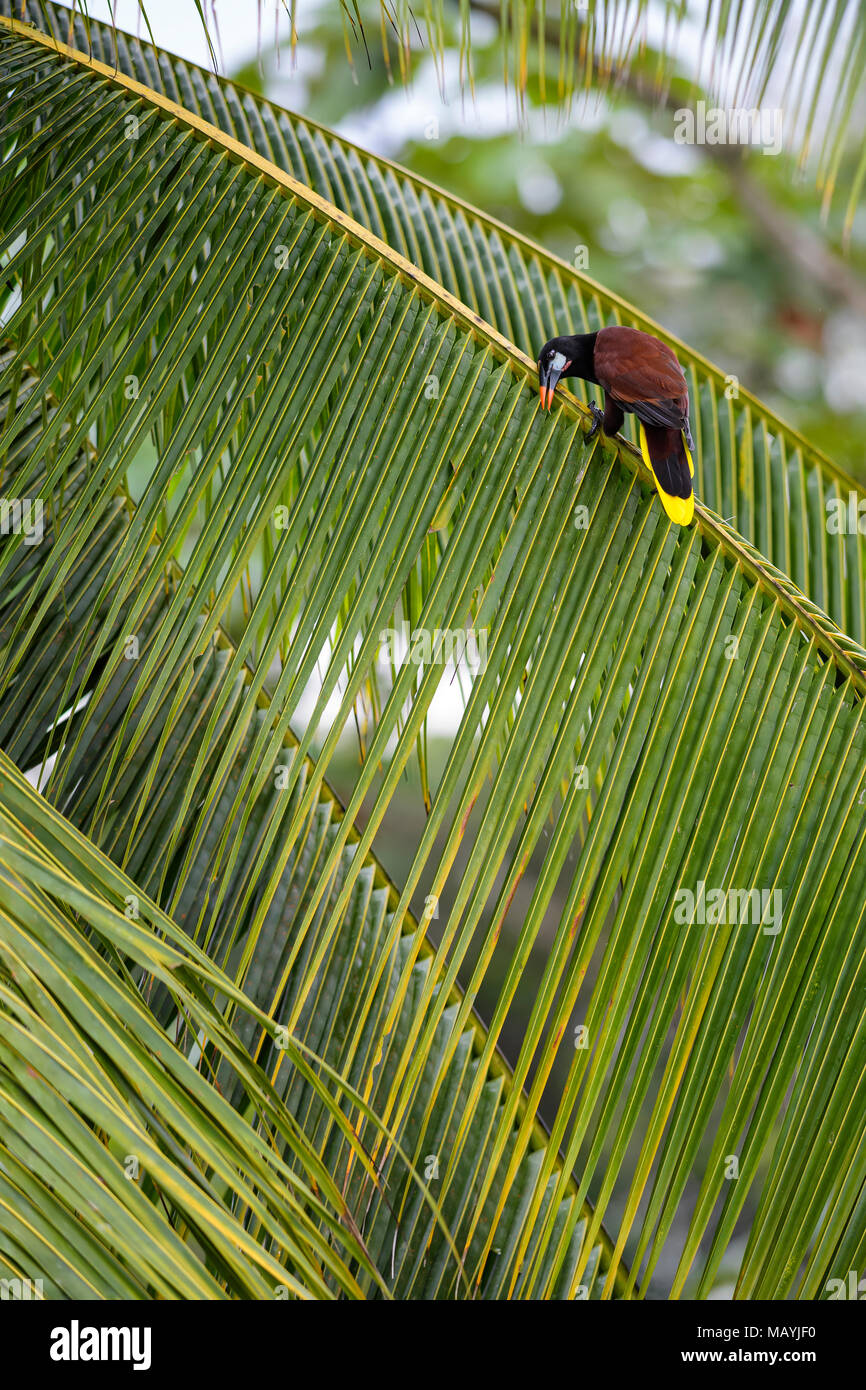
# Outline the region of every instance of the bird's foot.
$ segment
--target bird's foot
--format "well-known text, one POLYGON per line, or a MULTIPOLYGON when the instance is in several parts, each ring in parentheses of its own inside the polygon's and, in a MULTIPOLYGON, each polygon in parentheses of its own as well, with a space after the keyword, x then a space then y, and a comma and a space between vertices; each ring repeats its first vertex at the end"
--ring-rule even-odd
POLYGON ((594 438, 602 427, 604 419, 604 413, 595 401, 593 400, 588 403, 588 408, 594 422, 586 437, 587 442, 594 438))
POLYGON ((686 445, 691 452, 695 452, 695 447, 690 428, 689 422, 687 420, 684 430, 684 434, 686 445))

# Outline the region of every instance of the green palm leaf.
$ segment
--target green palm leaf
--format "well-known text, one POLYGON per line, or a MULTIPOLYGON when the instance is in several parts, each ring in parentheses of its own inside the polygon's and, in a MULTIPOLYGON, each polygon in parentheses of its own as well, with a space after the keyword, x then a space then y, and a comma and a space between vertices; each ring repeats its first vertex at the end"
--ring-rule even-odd
MULTIPOLYGON (((361 1295, 351 1262, 382 1287, 338 1181, 226 1024, 212 997, 230 998, 257 1029, 276 1030, 133 884, 62 819, 0 752, 0 1068, 2 1176, 0 1183, 0 1258, 14 1278, 41 1278, 43 1297, 245 1297, 361 1295), (168 1028, 154 1016, 146 1001, 155 984, 169 1008, 168 1028), (213 1082, 217 1075, 232 1079, 236 1094, 234 1109, 213 1082)), ((327 1109, 339 1117, 339 1104, 326 1094, 327 1109)))
MULTIPOLYGON (((349 911, 353 934, 330 956, 327 972, 301 978, 292 994, 282 1001, 279 1018, 287 1017, 290 1003, 303 988, 313 990, 298 1032, 306 1049, 316 1040, 342 1069, 363 1078, 370 1061, 381 1049, 380 1018, 407 955, 416 954, 415 976, 419 985, 426 975, 432 950, 410 919, 383 972, 377 952, 393 925, 394 889, 369 855, 349 911), (371 996, 362 1001, 352 998, 353 979, 362 968, 381 977, 370 981, 371 996), (350 1022, 365 1027, 360 1050, 343 1042, 350 1022)), ((291 921, 308 899, 310 866, 330 850, 342 818, 328 787, 323 787, 309 819, 304 838, 281 876, 270 916, 256 938, 253 959, 243 939, 230 936, 225 911, 216 939, 205 940, 206 949, 244 979, 248 992, 234 1025, 249 1048, 263 1048, 278 1089, 302 1124, 302 1132, 320 1137, 329 1162, 340 1171, 342 1134, 333 1135, 334 1121, 310 1076, 298 1075, 297 1060, 290 1076, 285 1077, 280 1045, 264 1035, 252 998, 267 1007, 288 952, 291 921), (283 903, 292 905, 288 920, 279 914, 283 903)), ((117 825, 103 837, 112 854, 134 870, 138 881, 156 887, 166 857, 160 847, 161 815, 184 796, 194 755, 191 745, 224 684, 231 645, 222 632, 215 633, 216 644, 186 695, 188 711, 176 710, 171 733, 155 751, 158 767, 140 763, 136 780, 150 772, 150 812, 124 829, 117 825)), ((412 1291, 434 1293, 443 1279, 456 1281, 460 1267, 444 1227, 437 1231, 420 1191, 414 1193, 411 1213, 397 1221, 386 1187, 406 1183, 399 1152, 378 1177, 383 1186, 378 1196, 362 1171, 354 1208, 387 1273, 396 1259, 397 1240, 429 1267, 413 1274, 412 1291)), ((95 788, 134 694, 136 666, 98 712, 92 708, 87 721, 91 726, 69 766, 69 778, 79 784, 74 796, 62 802, 75 821, 92 826, 95 788), (104 748, 103 757, 95 762, 94 746, 104 748)), ((67 575, 63 597, 93 592, 125 533, 123 504, 113 505, 105 527, 96 529, 96 542, 67 575)), ((41 701, 31 706, 32 718, 24 716, 16 698, 5 706, 2 723, 11 736, 9 747, 24 767, 47 752, 41 701)), ((197 911, 208 896, 208 856, 204 854, 193 867, 192 878, 175 909, 179 921, 194 927, 197 911)), ((472 1055, 479 1047, 484 1032, 473 1018, 463 1037, 463 1064, 450 1079, 452 1105, 475 1071, 472 1055)), ((55 668, 59 690, 89 646, 70 651, 62 669, 57 668, 57 652, 36 641, 29 676, 35 679, 47 656, 55 668)), ((24 380, 22 389, 30 392, 31 412, 25 412, 16 445, 27 459, 40 414, 34 398, 37 382, 24 380)), ((186 1012, 174 997, 149 988, 149 1003, 165 1025, 186 1012)), ((500 1224, 500 1239, 517 1241, 524 1208, 515 1194, 500 1224)), ((494 1106, 509 1074, 496 1056, 485 1087, 484 1108, 494 1106)), ((523 1165, 520 1189, 530 1191, 545 1135, 536 1125, 531 1153, 523 1165)), ((244 859, 254 851, 261 834, 260 818, 275 815, 274 797, 266 797, 246 836, 244 859)), ((230 877, 229 914, 248 884, 243 863, 230 877)), ((230 824, 237 808, 229 796, 217 810, 211 836, 230 824)), ((147 620, 149 632, 162 620, 168 608, 167 594, 161 591, 147 620)), ((14 621, 17 565, 13 564, 4 615, 11 626, 14 621)), ((67 512, 87 470, 84 458, 68 480, 67 512)), ((411 1011, 408 1006, 391 1037, 392 1045, 411 1028, 411 1011)), ((357 837, 352 836, 343 856, 346 872, 355 858, 357 837)), ((591 1268, 594 1274, 605 1245, 603 1237, 592 1250, 591 1268)), ((484 1161, 484 1131, 471 1157, 476 1164, 484 1161)), ((579 1257, 584 1224, 575 1233, 572 1263, 579 1257)), ((297 754, 291 735, 284 751, 287 767, 297 754)), ((239 1106, 247 1094, 236 1084, 230 1098, 239 1106)), ((218 973, 217 988, 229 997, 233 993, 218 973)), ((455 1012, 463 996, 454 989, 450 1001, 455 1012)), ((563 1221, 573 1201, 573 1193, 563 1202, 563 1221)), ((314 766, 308 762, 303 779, 314 776, 314 766)), ((237 703, 241 693, 236 681, 231 699, 237 703)), ((36 557, 51 565, 48 550, 36 557)), ((189 1024, 192 1039, 201 1030, 189 1024)), ((52 622, 44 634, 50 644, 52 622)), ((25 804, 32 814, 33 794, 25 804)), ((193 946, 194 959, 203 959, 193 946)))
MULTIPOLYGON (((20 768, 45 768, 45 796, 131 876, 257 1005, 344 1076, 421 1169, 433 1158, 431 1184, 472 1286, 484 1296, 548 1297, 664 1286, 708 1291, 749 1203, 760 1204, 739 1274, 741 1292, 815 1297, 862 1249, 862 1036, 856 1004, 865 976, 862 712, 866 654, 742 539, 700 507, 694 529, 672 531, 628 444, 585 446, 575 405, 539 416, 532 363, 434 282, 312 191, 147 89, 7 25, 1 35, 6 277, 16 292, 0 386, 5 398, 0 446, 6 496, 46 498, 50 545, 28 546, 20 534, 4 543, 0 741, 20 768), (475 627, 490 634, 405 884, 379 892, 372 847, 444 673, 434 660, 399 665, 345 813, 334 807, 325 783, 342 728, 377 664, 382 632, 428 554, 428 529, 448 498, 448 521, 424 586, 420 626, 429 632, 475 627), (679 922, 677 894, 699 885, 782 894, 782 930, 771 919, 679 922), (512 1077, 495 1056, 504 1021, 518 1013, 524 1038, 512 1077), (692 1213, 684 1252, 665 1275, 674 1217, 686 1199, 692 1213), (221 622, 259 554, 266 559, 226 640, 221 622), (535 1114, 559 1065, 551 1138, 540 1136, 535 1114), (546 961, 534 998, 514 1004, 532 951, 546 961), (471 1013, 479 989, 497 976, 489 1032, 471 1013), (435 924, 410 916, 417 895, 446 907, 435 924), (313 738, 332 695, 340 706, 312 760, 313 738), (322 683, 308 720, 298 712, 317 665, 322 683), (136 496, 131 482, 149 437, 157 443, 136 496), (539 869, 531 895, 520 884, 532 856, 539 869), (614 1216, 612 1251, 600 1229, 614 1216)), ((390 1195, 371 1190, 363 1238, 390 1288, 407 1297, 460 1292, 460 1271, 381 1128, 356 1120, 390 1195)), ((291 1113, 326 1155, 336 1121, 313 1106, 310 1076, 293 1073, 238 1024, 291 1113)))
MULTIPOLYGON (((866 642, 866 537, 856 528, 829 529, 828 508, 866 500, 858 483, 724 372, 653 321, 579 271, 498 222, 397 165, 363 151, 333 133, 208 72, 122 32, 78 16, 73 24, 77 45, 185 107, 259 153, 339 207, 465 303, 509 340, 532 355, 554 332, 591 331, 610 323, 623 323, 657 334, 675 350, 688 373, 695 425, 695 487, 697 496, 724 518, 860 644, 866 642)), ((29 15, 62 34, 68 23, 68 11, 29 0, 29 15)), ((580 382, 576 387, 585 402, 587 392, 580 382)))

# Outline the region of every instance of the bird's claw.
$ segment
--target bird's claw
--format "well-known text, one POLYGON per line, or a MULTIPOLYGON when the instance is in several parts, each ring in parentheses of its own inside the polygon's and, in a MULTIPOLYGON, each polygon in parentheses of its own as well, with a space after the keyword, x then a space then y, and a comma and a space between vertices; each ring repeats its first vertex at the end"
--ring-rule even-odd
POLYGON ((594 399, 588 403, 588 409, 593 419, 593 424, 585 437, 587 442, 595 436, 603 425, 604 413, 594 399))

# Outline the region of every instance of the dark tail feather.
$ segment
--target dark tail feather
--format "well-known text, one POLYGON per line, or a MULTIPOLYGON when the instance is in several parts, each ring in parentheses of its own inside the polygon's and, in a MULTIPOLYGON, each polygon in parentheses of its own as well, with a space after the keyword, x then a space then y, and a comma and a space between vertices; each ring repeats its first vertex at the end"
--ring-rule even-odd
POLYGON ((670 519, 679 525, 687 525, 693 520, 694 498, 691 478, 693 470, 691 459, 682 431, 651 426, 646 426, 640 423, 640 437, 642 457, 652 471, 663 506, 670 519))

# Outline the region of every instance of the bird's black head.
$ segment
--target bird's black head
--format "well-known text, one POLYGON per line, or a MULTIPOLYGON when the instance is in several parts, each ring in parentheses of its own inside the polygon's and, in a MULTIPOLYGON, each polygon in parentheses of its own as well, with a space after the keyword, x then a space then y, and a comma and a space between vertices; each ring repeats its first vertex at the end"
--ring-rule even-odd
POLYGON ((596 334, 553 337, 545 344, 538 356, 539 388, 542 408, 549 410, 552 405, 555 386, 561 377, 572 375, 592 379, 592 355, 596 334))

